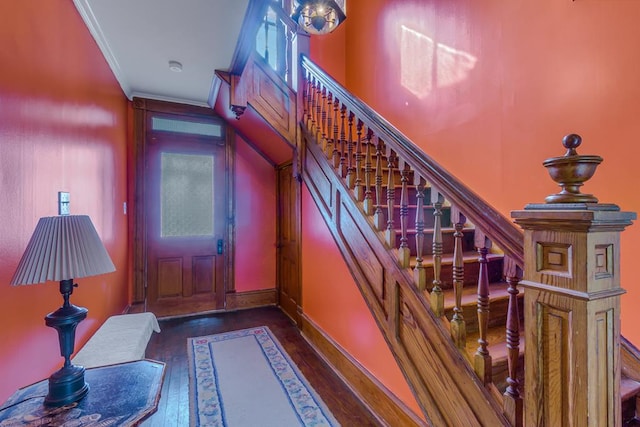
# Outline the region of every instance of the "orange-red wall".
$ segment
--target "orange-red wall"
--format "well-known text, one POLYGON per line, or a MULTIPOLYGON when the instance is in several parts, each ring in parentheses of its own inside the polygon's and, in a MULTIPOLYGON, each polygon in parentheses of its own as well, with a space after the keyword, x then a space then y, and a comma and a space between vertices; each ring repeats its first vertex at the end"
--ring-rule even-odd
POLYGON ((235 274, 235 290, 239 292, 276 288, 276 173, 274 167, 269 163, 241 138, 236 136, 236 221, 235 274))
POLYGON ((121 312, 128 303, 127 226, 123 208, 126 197, 126 99, 71 1, 63 0, 23 0, 3 2, 0 17, 0 204, 0 298, 4 305, 0 313, 0 377, 0 403, 18 388, 44 378, 62 365, 56 331, 44 325, 43 316, 62 305, 57 283, 15 287, 8 285, 39 217, 57 215, 57 191, 70 191, 72 214, 89 214, 117 269, 114 273, 77 280, 80 286, 73 292, 72 303, 89 308, 89 317, 78 326, 77 341, 83 343, 107 316, 121 312))
MULTIPOLYGON (((599 154, 605 159, 592 180, 585 185, 584 192, 595 194, 603 202, 616 203, 625 210, 640 211, 640 200, 634 187, 640 179, 637 157, 640 151, 636 143, 640 125, 636 117, 640 108, 640 50, 634 48, 636 40, 640 39, 640 3, 613 1, 479 1, 351 0, 346 32, 347 85, 353 92, 371 105, 434 158, 506 215, 532 202, 542 202, 545 196, 558 190, 541 164, 544 159, 564 154, 560 139, 566 134, 574 132, 584 136, 580 154, 599 154), (373 65, 374 72, 363 72, 363 63, 373 65)), ((640 253, 640 227, 638 223, 625 231, 622 238, 622 285, 628 292, 622 299, 622 333, 636 344, 640 343, 640 312, 635 309, 640 293, 635 277, 640 273, 634 254, 640 253)))

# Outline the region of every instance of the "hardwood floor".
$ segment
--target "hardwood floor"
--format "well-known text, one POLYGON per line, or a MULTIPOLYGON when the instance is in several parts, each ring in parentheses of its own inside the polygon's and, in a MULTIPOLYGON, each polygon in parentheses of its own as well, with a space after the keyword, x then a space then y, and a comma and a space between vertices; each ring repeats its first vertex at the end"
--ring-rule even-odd
POLYGON ((187 358, 187 338, 264 325, 269 327, 297 366, 331 411, 336 419, 344 426, 377 426, 381 425, 307 343, 300 334, 298 328, 276 306, 263 308, 172 319, 160 320, 161 333, 153 335, 146 351, 146 357, 166 363, 166 373, 161 396, 157 412, 141 424, 146 427, 189 426, 189 384, 187 358))

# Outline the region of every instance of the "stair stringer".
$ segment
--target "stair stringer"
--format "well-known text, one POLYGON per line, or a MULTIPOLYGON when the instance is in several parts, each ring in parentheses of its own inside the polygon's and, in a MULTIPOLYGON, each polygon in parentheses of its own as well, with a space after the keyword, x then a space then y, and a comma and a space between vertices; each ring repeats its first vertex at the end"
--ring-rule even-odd
POLYGON ((449 332, 444 322, 433 315, 420 291, 415 287, 411 271, 399 267, 397 260, 397 250, 388 248, 381 232, 375 230, 371 219, 363 216, 361 203, 356 201, 338 176, 317 144, 305 142, 312 137, 302 127, 303 151, 303 178, 337 245, 357 285, 428 422, 436 426, 486 426, 509 425, 501 409, 487 389, 483 386, 467 362, 451 340, 449 332))

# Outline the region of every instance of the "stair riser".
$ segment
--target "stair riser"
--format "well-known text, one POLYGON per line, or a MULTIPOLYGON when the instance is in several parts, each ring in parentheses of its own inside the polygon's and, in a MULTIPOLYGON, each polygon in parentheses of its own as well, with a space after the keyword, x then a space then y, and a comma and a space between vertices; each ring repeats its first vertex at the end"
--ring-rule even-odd
MULTIPOLYGON (((448 230, 442 233, 443 253, 453 253, 454 249, 455 241, 453 230, 448 230)), ((422 252, 423 259, 427 255, 433 255, 433 232, 429 230, 423 233, 424 237, 422 252)), ((468 229, 463 231, 462 246, 464 251, 474 251, 474 230, 468 229)), ((413 231, 407 233, 407 242, 412 256, 416 256, 416 234, 414 229, 413 231)), ((396 230, 396 248, 400 247, 401 235, 400 230, 396 230)))
MULTIPOLYGON (((423 211, 424 211, 423 219, 424 225, 424 230, 433 228, 435 219, 433 214, 434 210, 432 206, 425 206, 423 211)), ((407 224, 409 228, 416 228, 416 218, 417 210, 415 205, 408 207, 407 224)), ((442 228, 450 227, 451 221, 451 215, 450 208, 442 208, 441 226, 442 228)), ((400 229, 400 210, 398 204, 394 210, 393 220, 394 219, 394 227, 400 229)), ((381 206, 386 217, 387 209, 387 205, 385 204, 381 206)))
MULTIPOLYGON (((477 261, 464 264, 464 286, 477 286, 477 282, 479 274, 479 269, 480 265, 477 261)), ((488 274, 489 283, 500 281, 502 277, 503 263, 501 258, 495 258, 487 262, 488 274)), ((441 288, 446 289, 453 288, 452 277, 453 268, 451 264, 446 264, 441 266, 441 288)), ((428 289, 430 290, 433 279, 433 268, 430 266, 426 266, 426 281, 428 289)))

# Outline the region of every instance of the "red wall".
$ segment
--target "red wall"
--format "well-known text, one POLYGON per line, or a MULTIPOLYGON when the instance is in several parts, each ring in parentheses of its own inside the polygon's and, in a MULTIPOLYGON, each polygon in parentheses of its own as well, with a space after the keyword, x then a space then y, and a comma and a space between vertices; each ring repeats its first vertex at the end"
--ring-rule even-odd
POLYGON ((275 288, 276 274, 276 175, 275 168, 262 157, 239 136, 236 139, 236 241, 235 264, 235 287, 238 292, 275 288))
POLYGON ((23 0, 3 2, 0 18, 0 137, 0 204, 3 208, 0 218, 0 301, 4 302, 0 315, 0 362, 2 378, 0 382, 0 403, 18 388, 42 379, 62 365, 56 332, 44 325, 43 316, 61 306, 62 299, 56 283, 15 287, 8 286, 39 217, 57 215, 57 191, 70 191, 72 214, 89 214, 117 269, 114 273, 78 280, 79 286, 72 296, 72 303, 89 308, 89 317, 78 327, 77 342, 83 343, 105 318, 124 309, 128 301, 127 226, 122 203, 126 201, 126 99, 71 1, 63 0, 23 0))
MULTIPOLYGON (((597 154, 605 159, 592 180, 585 185, 584 192, 595 194, 602 202, 615 203, 625 210, 640 211, 640 201, 632 184, 640 180, 640 170, 637 166, 637 136, 640 132, 640 123, 635 116, 640 109, 640 50, 634 48, 634 42, 640 38, 640 2, 560 1, 479 1, 351 0, 347 29, 347 84, 349 89, 371 105, 434 158, 506 215, 533 202, 542 202, 545 196, 558 190, 541 164, 544 159, 564 154, 560 139, 566 134, 576 132, 584 138, 580 154, 597 154), (363 64, 376 65, 371 72, 363 72, 363 64)), ((622 299, 622 333, 637 344, 640 340, 640 313, 634 307, 640 293, 634 279, 640 272, 632 254, 640 252, 640 225, 634 225, 624 232, 622 238, 622 285, 628 292, 622 299)))

